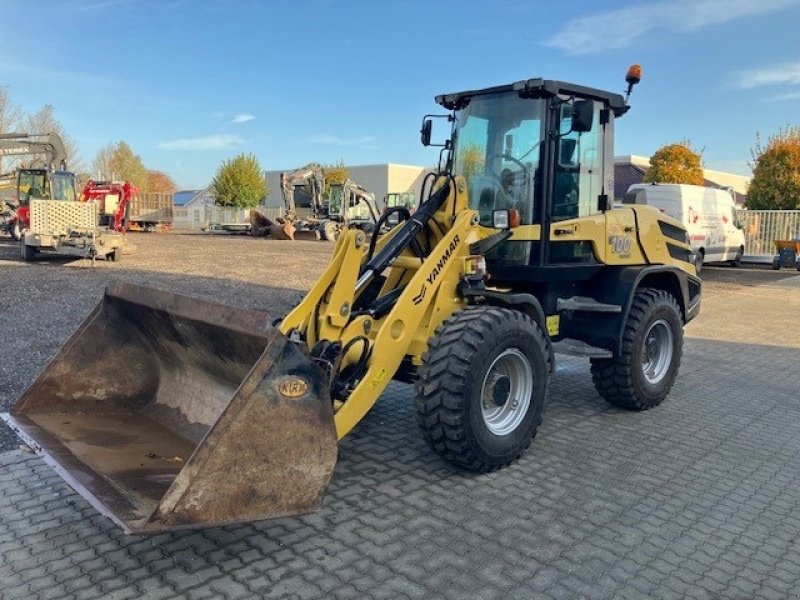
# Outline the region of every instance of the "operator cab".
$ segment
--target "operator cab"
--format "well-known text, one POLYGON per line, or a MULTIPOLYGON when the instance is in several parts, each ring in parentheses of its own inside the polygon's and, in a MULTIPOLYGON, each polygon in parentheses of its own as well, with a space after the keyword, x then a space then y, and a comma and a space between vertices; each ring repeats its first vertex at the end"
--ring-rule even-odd
POLYGON ((601 213, 610 208, 613 195, 613 120, 629 109, 622 95, 558 81, 531 79, 509 85, 437 96, 437 103, 452 111, 452 137, 445 145, 452 174, 466 179, 471 208, 478 211, 481 226, 493 227, 495 211, 508 209, 518 214, 520 227, 515 228, 513 236, 486 254, 495 280, 514 280, 536 278, 532 270, 558 264, 592 263, 592 249, 585 241, 572 244, 548 244, 551 224, 601 213))
POLYGON ((18 170, 17 189, 20 206, 27 206, 31 199, 49 199, 69 201, 76 201, 75 175, 67 171, 56 171, 52 173, 45 169, 34 169, 27 168, 18 170))

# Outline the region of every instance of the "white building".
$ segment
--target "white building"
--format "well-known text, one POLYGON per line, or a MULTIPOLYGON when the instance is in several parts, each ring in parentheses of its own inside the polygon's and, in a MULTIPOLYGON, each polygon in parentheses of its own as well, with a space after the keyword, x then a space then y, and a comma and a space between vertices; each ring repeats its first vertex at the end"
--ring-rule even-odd
MULTIPOLYGON (((361 185, 375 195, 379 208, 384 207, 383 200, 388 193, 397 193, 414 192, 415 197, 419 197, 424 176, 433 170, 419 166, 386 163, 371 165, 346 165, 345 168, 349 170, 351 179, 356 183, 361 185)), ((280 184, 280 174, 291 172, 295 168, 288 168, 280 170, 265 171, 269 192, 265 202, 266 206, 277 207, 283 207, 280 184)))

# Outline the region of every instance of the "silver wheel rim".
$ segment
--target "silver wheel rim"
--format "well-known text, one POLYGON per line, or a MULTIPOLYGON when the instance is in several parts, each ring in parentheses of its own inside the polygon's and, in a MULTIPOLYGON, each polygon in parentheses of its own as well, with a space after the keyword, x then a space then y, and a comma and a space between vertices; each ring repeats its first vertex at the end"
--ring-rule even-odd
POLYGON ((651 384, 657 384, 664 378, 672 362, 673 344, 673 333, 668 323, 664 319, 659 319, 651 324, 644 337, 644 342, 642 350, 642 368, 646 381, 651 384))
POLYGON ((520 425, 529 409, 533 387, 533 375, 532 368, 526 356, 517 348, 509 348, 497 356, 486 371, 481 390, 481 405, 484 422, 491 433, 500 436, 510 434, 520 425))

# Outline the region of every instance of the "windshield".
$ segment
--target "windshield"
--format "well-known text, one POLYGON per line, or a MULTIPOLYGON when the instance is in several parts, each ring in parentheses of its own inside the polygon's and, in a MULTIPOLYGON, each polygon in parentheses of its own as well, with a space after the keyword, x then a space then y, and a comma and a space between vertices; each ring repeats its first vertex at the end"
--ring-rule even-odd
POLYGON ((74 201, 76 200, 76 195, 74 183, 74 177, 72 173, 57 173, 54 175, 53 186, 53 199, 57 200, 74 201))
POLYGON ((343 187, 340 185, 332 185, 330 189, 328 205, 328 213, 331 215, 337 215, 341 213, 343 191, 343 187))
POLYGON ((46 172, 37 170, 22 170, 19 174, 19 184, 18 188, 19 200, 22 205, 27 204, 31 198, 45 199, 49 199, 49 189, 46 172))
POLYGON ((456 113, 455 155, 454 167, 455 175, 463 175, 467 182, 471 207, 479 211, 481 225, 491 226, 493 210, 514 208, 520 212, 522 224, 534 223, 534 175, 538 167, 546 102, 540 99, 522 99, 513 93, 484 95, 473 97, 467 106, 456 113))

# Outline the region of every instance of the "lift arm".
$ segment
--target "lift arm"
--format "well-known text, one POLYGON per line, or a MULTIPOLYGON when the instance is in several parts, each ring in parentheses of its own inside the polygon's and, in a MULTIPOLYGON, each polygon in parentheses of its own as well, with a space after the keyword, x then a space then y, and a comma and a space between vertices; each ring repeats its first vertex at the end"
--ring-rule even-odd
POLYGON ((0 135, 0 156, 44 155, 47 169, 66 170, 67 156, 65 146, 59 135, 55 133, 41 134, 9 133, 0 135))
POLYGON ((317 163, 310 163, 302 167, 288 173, 281 173, 280 178, 282 194, 286 212, 287 219, 292 220, 296 220, 296 205, 294 199, 294 189, 296 185, 309 183, 311 190, 311 195, 314 212, 318 213, 322 205, 322 195, 324 187, 324 175, 322 166, 317 163))

